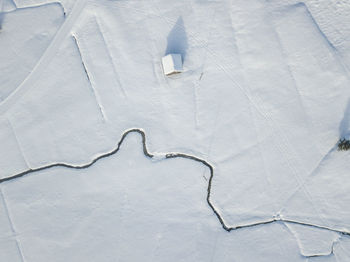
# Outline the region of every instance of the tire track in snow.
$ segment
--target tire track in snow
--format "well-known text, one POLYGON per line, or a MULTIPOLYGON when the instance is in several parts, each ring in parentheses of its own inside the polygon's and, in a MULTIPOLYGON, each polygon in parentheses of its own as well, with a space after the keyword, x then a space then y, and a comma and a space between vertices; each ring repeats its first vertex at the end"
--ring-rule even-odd
MULTIPOLYGON (((305 222, 283 218, 283 216, 279 214, 275 215, 268 219, 252 223, 229 226, 227 225, 219 211, 211 201, 212 183, 214 176, 214 166, 205 160, 196 156, 182 153, 171 152, 163 154, 163 159, 180 158, 189 159, 202 164, 210 170, 210 176, 208 181, 207 194, 206 199, 209 206, 212 210, 219 221, 223 229, 228 232, 240 229, 253 227, 277 222, 278 223, 296 224, 330 231, 338 233, 342 235, 350 236, 350 230, 344 229, 339 229, 321 225, 313 224, 305 222)), ((137 133, 141 135, 142 139, 143 152, 145 156, 152 159, 158 157, 148 151, 146 143, 146 134, 141 128, 134 128, 125 131, 122 136, 117 145, 113 150, 98 156, 86 164, 80 165, 75 165, 63 163, 56 163, 36 168, 30 169, 14 175, 0 179, 0 184, 9 181, 15 180, 34 173, 56 167, 63 167, 73 169, 86 169, 93 165, 100 160, 111 156, 117 153, 128 134, 133 133, 137 133)))

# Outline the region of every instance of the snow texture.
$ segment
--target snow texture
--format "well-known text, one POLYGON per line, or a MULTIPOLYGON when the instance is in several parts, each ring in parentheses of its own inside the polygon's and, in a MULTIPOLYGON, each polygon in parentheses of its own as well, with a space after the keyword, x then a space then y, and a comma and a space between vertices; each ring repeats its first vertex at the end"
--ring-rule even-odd
POLYGON ((350 200, 349 151, 337 151, 337 140, 350 137, 350 19, 350 5, 348 1, 306 0, 244 0, 228 1, 182 0, 122 1, 100 0, 0 0, 0 154, 0 261, 22 262, 59 261, 329 261, 345 262, 350 260, 350 200), (170 77, 163 75, 162 57, 169 54, 181 54, 183 72, 170 77))

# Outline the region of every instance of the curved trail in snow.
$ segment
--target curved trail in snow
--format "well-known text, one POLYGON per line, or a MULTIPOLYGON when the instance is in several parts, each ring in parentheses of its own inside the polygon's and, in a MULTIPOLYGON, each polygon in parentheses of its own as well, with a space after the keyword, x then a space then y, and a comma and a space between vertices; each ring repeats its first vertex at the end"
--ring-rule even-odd
MULTIPOLYGON (((292 220, 283 218, 282 216, 278 215, 266 220, 247 224, 242 224, 234 226, 227 226, 222 216, 218 210, 211 201, 211 197, 212 183, 214 176, 214 169, 212 165, 205 160, 195 156, 187 154, 179 153, 167 153, 164 155, 164 159, 177 158, 184 158, 192 160, 200 163, 204 165, 209 168, 210 172, 210 177, 208 181, 207 194, 206 200, 209 206, 212 210, 222 226, 225 231, 229 232, 235 230, 267 224, 278 222, 301 225, 320 229, 327 230, 338 233, 344 235, 350 236, 350 231, 333 228, 326 226, 314 224, 309 223, 300 221, 292 220)), ((80 165, 72 165, 64 163, 56 163, 44 166, 37 168, 29 169, 20 173, 4 178, 0 179, 0 184, 9 181, 14 180, 27 175, 37 172, 49 169, 56 167, 63 167, 73 169, 87 169, 101 159, 106 158, 115 154, 119 151, 122 144, 128 134, 133 133, 137 133, 142 136, 143 154, 149 158, 153 158, 155 156, 147 150, 146 140, 146 136, 143 130, 138 128, 134 128, 125 131, 117 145, 117 147, 111 151, 100 155, 95 158, 90 162, 86 164, 80 165)))
POLYGON ((5 114, 14 103, 31 89, 36 83, 41 75, 42 71, 46 69, 52 60, 55 55, 57 55, 57 51, 60 47, 65 38, 69 33, 75 22, 79 17, 86 4, 87 0, 77 0, 75 3, 71 12, 64 21, 54 36, 51 42, 42 55, 39 60, 31 71, 22 82, 5 100, 0 103, 0 114, 5 114))

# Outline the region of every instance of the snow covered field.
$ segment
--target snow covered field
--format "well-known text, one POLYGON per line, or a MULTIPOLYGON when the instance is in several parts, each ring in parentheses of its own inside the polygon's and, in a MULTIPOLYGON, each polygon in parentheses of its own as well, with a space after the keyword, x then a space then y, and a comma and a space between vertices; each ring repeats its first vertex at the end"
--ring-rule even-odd
POLYGON ((350 2, 345 0, 214 0, 0 0, 0 262, 77 261, 274 261, 346 262, 350 260, 350 151, 337 151, 337 143, 340 138, 350 138, 350 2), (182 54, 183 73, 164 77, 161 63, 162 57, 170 53, 182 54))

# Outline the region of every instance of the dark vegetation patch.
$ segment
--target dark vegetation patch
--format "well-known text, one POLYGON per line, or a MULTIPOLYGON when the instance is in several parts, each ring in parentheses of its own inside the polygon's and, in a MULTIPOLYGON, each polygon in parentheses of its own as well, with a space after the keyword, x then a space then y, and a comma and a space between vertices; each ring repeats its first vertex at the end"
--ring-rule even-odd
POLYGON ((350 140, 343 138, 339 140, 338 143, 338 150, 341 151, 345 151, 350 150, 350 140))

